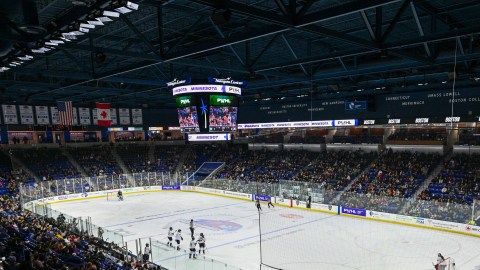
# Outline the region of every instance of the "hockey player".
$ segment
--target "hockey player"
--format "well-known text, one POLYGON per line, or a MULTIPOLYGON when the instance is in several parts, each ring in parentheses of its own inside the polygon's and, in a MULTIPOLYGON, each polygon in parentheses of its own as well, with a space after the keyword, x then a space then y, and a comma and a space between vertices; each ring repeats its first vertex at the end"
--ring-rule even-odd
POLYGON ((255 203, 258 211, 261 211, 262 210, 261 207, 260 201, 257 199, 255 203))
POLYGON ((200 233, 200 235, 197 241, 199 245, 199 254, 201 254, 202 250, 204 255, 205 253, 205 237, 203 233, 200 233))
POLYGON ((195 236, 194 235, 194 222, 192 218, 189 224, 189 228, 191 233, 191 237, 195 236))
POLYGON ((119 201, 123 201, 123 194, 121 190, 118 190, 117 195, 117 197, 119 201))
POLYGON ((144 263, 148 261, 151 253, 151 248, 150 250, 149 244, 146 244, 145 249, 144 247, 143 260, 144 263))
POLYGON ((276 207, 272 204, 271 199, 270 197, 267 205, 269 209, 271 205, 274 209, 276 207))
POLYGON ((197 242, 196 242, 194 237, 191 237, 190 246, 190 250, 189 259, 191 259, 193 254, 193 258, 196 259, 196 253, 195 255, 196 250, 195 247, 197 242))
POLYGON ((175 236, 175 240, 177 244, 177 250, 180 250, 180 243, 183 239, 183 237, 181 235, 181 230, 179 229, 176 234, 175 236))
POLYGON ((171 247, 174 245, 172 245, 174 234, 174 232, 172 227, 171 226, 168 232, 168 240, 167 245, 171 247))
POLYGON ((438 253, 437 258, 437 264, 434 264, 434 266, 436 270, 440 270, 441 269, 440 267, 441 263, 445 261, 445 260, 444 256, 440 253, 438 253))

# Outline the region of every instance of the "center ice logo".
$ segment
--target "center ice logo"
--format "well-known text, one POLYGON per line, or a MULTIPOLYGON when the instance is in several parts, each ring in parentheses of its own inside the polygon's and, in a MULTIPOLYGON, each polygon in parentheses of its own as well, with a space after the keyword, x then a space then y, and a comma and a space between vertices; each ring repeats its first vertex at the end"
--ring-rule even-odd
POLYGON ((226 231, 231 232, 236 231, 242 228, 242 225, 233 222, 220 220, 198 220, 197 219, 196 224, 202 227, 205 227, 214 231, 226 231))

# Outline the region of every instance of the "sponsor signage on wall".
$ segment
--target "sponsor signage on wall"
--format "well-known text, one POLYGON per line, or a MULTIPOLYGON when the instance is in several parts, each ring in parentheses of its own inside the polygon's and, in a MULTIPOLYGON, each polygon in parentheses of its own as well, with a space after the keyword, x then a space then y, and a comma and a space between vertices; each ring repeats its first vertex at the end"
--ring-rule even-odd
POLYGON ((240 87, 224 85, 184 85, 186 86, 181 86, 175 87, 171 90, 173 90, 173 95, 187 94, 204 93, 221 93, 230 94, 241 95, 241 89, 240 87))
POLYGON ((427 123, 429 122, 429 118, 416 118, 415 121, 416 124, 422 124, 427 123))
POLYGON ((366 210, 364 209, 352 208, 346 207, 342 207, 342 214, 346 214, 360 216, 366 216, 366 210))
POLYGON ((401 123, 401 119, 388 119, 388 124, 400 124, 401 123))
POLYGON ((231 140, 231 135, 229 134, 188 134, 188 141, 227 141, 231 140))

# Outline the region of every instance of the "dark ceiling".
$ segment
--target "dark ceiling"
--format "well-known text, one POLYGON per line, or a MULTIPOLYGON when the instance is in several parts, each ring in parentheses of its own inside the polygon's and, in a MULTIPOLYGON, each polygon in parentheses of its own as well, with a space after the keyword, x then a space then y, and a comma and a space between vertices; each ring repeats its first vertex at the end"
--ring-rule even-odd
POLYGON ((456 73, 456 87, 475 89, 479 86, 480 34, 480 1, 438 0, 324 0, 320 1, 298 0, 239 0, 235 1, 205 0, 153 0, 131 1, 139 5, 138 9, 119 16, 63 44, 47 46, 44 42, 58 39, 62 33, 78 30, 79 24, 94 20, 105 10, 111 11, 126 3, 118 0, 1 0, 0 6, 0 100, 4 103, 31 104, 52 104, 57 100, 72 100, 75 105, 87 105, 95 101, 104 101, 124 106, 158 108, 174 106, 173 99, 165 83, 175 78, 220 76, 249 81, 249 86, 244 91, 244 102, 302 97, 327 98, 401 92, 429 91, 436 89, 451 89, 456 73), (33 55, 32 59, 13 67, 8 65, 26 55, 33 55), (51 47, 46 53, 31 53, 43 47, 51 47))

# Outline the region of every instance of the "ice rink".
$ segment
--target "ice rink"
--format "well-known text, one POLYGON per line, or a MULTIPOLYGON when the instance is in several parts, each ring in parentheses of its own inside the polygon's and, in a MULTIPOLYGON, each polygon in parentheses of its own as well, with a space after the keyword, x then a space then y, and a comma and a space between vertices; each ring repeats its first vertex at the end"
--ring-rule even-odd
MULTIPOLYGON (((274 210, 262 205, 261 222, 262 236, 262 257, 264 263, 283 269, 321 270, 325 269, 334 270, 368 269, 375 270, 433 270, 432 264, 438 252, 455 259, 457 263, 457 270, 480 270, 480 239, 462 235, 361 219, 277 206, 274 210)), ((244 269, 259 269, 260 255, 259 250, 259 219, 257 211, 251 202, 191 192, 169 191, 126 195, 125 201, 107 200, 103 198, 52 204, 52 208, 76 217, 91 217, 94 224, 116 231, 124 235, 124 240, 130 243, 136 239, 150 237, 165 243, 168 228, 181 229, 185 240, 182 244, 182 249, 187 249, 190 235, 187 222, 193 218, 196 222, 195 236, 203 232, 206 238, 207 257, 244 269)))

